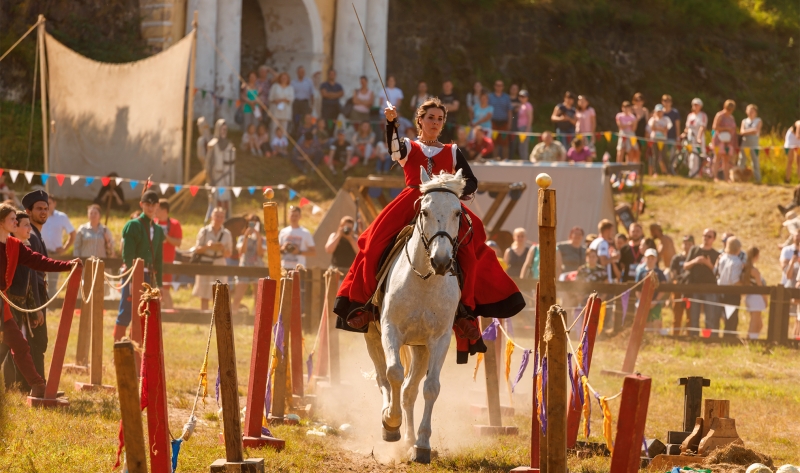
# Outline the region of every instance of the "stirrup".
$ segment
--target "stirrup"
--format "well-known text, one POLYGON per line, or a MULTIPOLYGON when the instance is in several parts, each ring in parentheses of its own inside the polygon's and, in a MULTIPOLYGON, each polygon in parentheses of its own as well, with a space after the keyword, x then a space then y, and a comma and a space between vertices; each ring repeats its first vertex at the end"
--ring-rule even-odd
POLYGON ((374 320, 372 312, 362 309, 355 310, 348 316, 346 321, 347 325, 354 329, 362 329, 366 327, 370 322, 374 320))

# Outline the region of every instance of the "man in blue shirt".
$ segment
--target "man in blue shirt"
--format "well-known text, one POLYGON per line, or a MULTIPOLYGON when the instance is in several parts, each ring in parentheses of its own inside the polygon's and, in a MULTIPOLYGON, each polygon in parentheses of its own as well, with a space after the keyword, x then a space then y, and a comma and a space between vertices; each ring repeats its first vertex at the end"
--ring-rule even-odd
POLYGON ((296 130, 298 124, 302 121, 306 114, 310 114, 313 108, 314 90, 314 86, 312 80, 305 75, 305 70, 303 66, 297 67, 297 79, 292 81, 291 84, 294 90, 294 102, 292 103, 293 113, 293 121, 296 130))
POLYGON ((493 93, 489 94, 489 105, 493 106, 492 120, 492 131, 499 132, 494 142, 496 156, 504 160, 508 159, 508 136, 505 132, 509 131, 512 118, 512 103, 509 95, 504 92, 504 83, 501 79, 494 82, 494 89, 493 93))

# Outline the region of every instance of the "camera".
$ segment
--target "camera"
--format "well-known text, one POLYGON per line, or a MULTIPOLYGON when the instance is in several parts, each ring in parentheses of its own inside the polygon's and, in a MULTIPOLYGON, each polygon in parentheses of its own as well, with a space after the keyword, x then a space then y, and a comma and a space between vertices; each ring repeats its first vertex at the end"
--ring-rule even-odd
POLYGON ((345 226, 344 228, 343 226, 342 233, 345 235, 349 235, 352 230, 353 229, 349 226, 345 226))
POLYGON ((252 221, 248 222, 248 227, 250 228, 254 228, 256 227, 256 223, 255 221, 252 221))
POLYGON ((282 253, 287 254, 293 254, 296 250, 297 248, 295 244, 291 243, 286 243, 281 250, 282 253))

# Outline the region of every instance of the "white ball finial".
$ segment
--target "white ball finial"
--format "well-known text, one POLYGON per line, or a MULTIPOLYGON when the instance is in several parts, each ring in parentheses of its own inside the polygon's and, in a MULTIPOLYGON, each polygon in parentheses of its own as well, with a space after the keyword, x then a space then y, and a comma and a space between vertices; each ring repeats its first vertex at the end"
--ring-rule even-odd
POLYGON ((535 181, 540 188, 545 189, 549 187, 552 183, 552 178, 546 173, 541 173, 539 174, 538 174, 535 181))

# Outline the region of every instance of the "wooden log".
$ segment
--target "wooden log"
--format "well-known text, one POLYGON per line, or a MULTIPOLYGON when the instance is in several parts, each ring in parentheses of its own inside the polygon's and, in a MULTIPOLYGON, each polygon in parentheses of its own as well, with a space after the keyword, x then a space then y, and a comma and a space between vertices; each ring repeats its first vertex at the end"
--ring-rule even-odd
MULTIPOLYGON (((281 261, 280 246, 278 238, 278 212, 277 203, 273 202, 265 202, 263 206, 264 229, 266 234, 267 256, 267 260, 270 278, 280 282, 281 279, 281 261)), ((280 287, 276 288, 275 304, 272 324, 276 324, 279 311, 280 300, 279 293, 280 287)))
POLYGON ((618 420, 617 429, 611 461, 610 473, 638 473, 641 461, 641 454, 651 386, 651 379, 637 374, 626 376, 624 380, 618 420))
POLYGON ((702 438, 706 437, 712 427, 713 418, 730 418, 730 400, 724 400, 706 399, 704 403, 703 416, 704 426, 703 424, 702 438))
MULTIPOLYGON (((91 313, 92 307, 88 304, 82 304, 79 319, 78 335, 76 353, 76 361, 75 365, 78 367, 88 367, 89 363, 89 352, 91 337, 91 321, 92 323, 91 313)), ((82 296, 84 299, 88 297, 92 287, 92 265, 86 261, 83 270, 83 281, 82 296)))
POLYGON ((548 455, 546 459, 546 472, 567 472, 567 461, 566 457, 567 439, 567 345, 565 328, 562 321, 566 316, 565 311, 556 305, 549 309, 546 329, 543 338, 545 343, 548 366, 548 374, 546 400, 547 425, 546 438, 548 455))
MULTIPOLYGON (((556 193, 553 189, 539 188, 538 193, 538 216, 540 255, 540 280, 538 297, 537 322, 539 333, 538 343, 540 347, 544 347, 543 341, 547 319, 547 313, 551 306, 556 305, 556 270, 555 266, 556 256, 556 193)), ((547 471, 548 447, 548 441, 539 429, 539 450, 541 462, 539 466, 543 473, 547 471)), ((547 393, 543 393, 544 399, 549 399, 547 393)))
POLYGON ((684 386, 684 409, 683 432, 689 432, 694 428, 696 418, 701 416, 702 412, 702 395, 703 387, 710 387, 710 380, 701 377, 693 377, 679 378, 678 383, 684 386))
MULTIPOLYGON (((599 312, 603 301, 596 294, 592 294, 586 304, 585 315, 582 325, 581 335, 587 337, 587 341, 588 349, 586 366, 584 367, 585 375, 589 375, 595 341, 598 329, 599 317, 599 312)), ((567 448, 574 448, 577 440, 582 410, 582 406, 575 400, 573 401, 572 396, 576 394, 570 391, 568 410, 567 433, 567 448)), ((578 360, 572 360, 575 369, 574 373, 567 374, 573 377, 577 384, 580 380, 580 376, 577 368, 578 364, 578 360)))
POLYGON ((315 356, 314 373, 314 378, 327 378, 329 375, 329 349, 328 336, 329 338, 328 299, 330 281, 328 280, 325 285, 326 289, 323 301, 319 326, 318 331, 319 340, 315 352, 319 354, 315 356))
POLYGON ((250 365, 250 373, 247 392, 243 446, 249 448, 259 448, 267 445, 281 451, 285 446, 286 441, 262 435, 262 424, 265 408, 264 404, 271 352, 271 321, 273 320, 274 300, 276 293, 277 281, 264 278, 258 281, 256 300, 253 340, 250 365))
POLYGON ((87 266, 91 266, 92 273, 97 276, 91 281, 94 285, 89 302, 85 306, 84 310, 87 320, 91 314, 91 348, 90 383, 75 382, 75 388, 79 391, 91 391, 101 389, 114 392, 114 386, 102 384, 103 360, 103 342, 104 282, 104 264, 102 260, 96 258, 92 258, 87 261, 87 266))
POLYGON ((329 375, 331 384, 336 385, 340 384, 340 359, 339 336, 338 329, 336 329, 336 314, 333 312, 334 304, 339 286, 340 273, 336 270, 331 270, 329 285, 327 305, 328 309, 327 315, 328 321, 329 375))
POLYGON ((27 405, 33 407, 66 407, 70 403, 65 399, 57 397, 58 387, 60 382, 65 354, 77 299, 80 289, 81 271, 74 271, 70 276, 61 312, 61 316, 53 351, 44 397, 38 398, 27 397, 27 405))
MULTIPOLYGON (((131 340, 141 347, 142 344, 142 325, 138 311, 139 303, 142 290, 142 285, 144 282, 144 261, 139 258, 133 259, 133 273, 131 277, 130 287, 132 310, 132 318, 130 336, 131 340)), ((141 354, 136 350, 134 357, 136 362, 137 372, 141 369, 141 354)))
MULTIPOLYGON (((496 340, 483 340, 487 346, 487 350, 484 356, 484 368, 487 399, 489 426, 497 427, 502 425, 499 394, 499 384, 497 364, 496 340)), ((492 322, 491 318, 480 317, 482 331, 486 329, 492 322)), ((500 333, 498 329, 498 338, 500 333)))
POLYGON ((277 362, 274 377, 271 412, 271 417, 281 422, 285 416, 286 408, 286 392, 287 366, 289 345, 288 341, 290 317, 292 310, 292 299, 293 281, 289 278, 282 278, 282 292, 279 316, 280 316, 280 322, 283 328, 283 337, 281 340, 276 334, 277 358, 277 362))
POLYGON ((147 473, 147 461, 139 394, 139 379, 136 371, 133 345, 131 341, 127 340, 114 343, 114 360, 123 432, 125 444, 125 459, 128 473, 147 473))
POLYGON ((648 316, 657 283, 655 276, 652 272, 643 284, 639 305, 636 312, 632 330, 622 369, 623 372, 629 373, 633 373, 645 330, 648 316))
POLYGON ((220 395, 223 413, 223 432, 227 462, 244 462, 241 427, 235 350, 228 285, 217 282, 214 286, 214 303, 213 307, 217 342, 220 377, 220 395))
POLYGON ((139 317, 142 332, 147 334, 147 339, 143 342, 144 350, 141 361, 145 368, 147 379, 147 395, 148 399, 147 414, 149 448, 151 473, 171 473, 171 461, 168 425, 168 414, 166 398, 166 383, 160 304, 157 288, 141 296, 141 304, 147 311, 141 311, 147 315, 139 317))
POLYGON ((290 346, 292 389, 292 394, 298 396, 303 397, 303 386, 304 382, 303 371, 304 359, 303 361, 302 344, 301 297, 301 284, 303 283, 299 271, 291 271, 292 283, 292 307, 290 327, 290 346))

